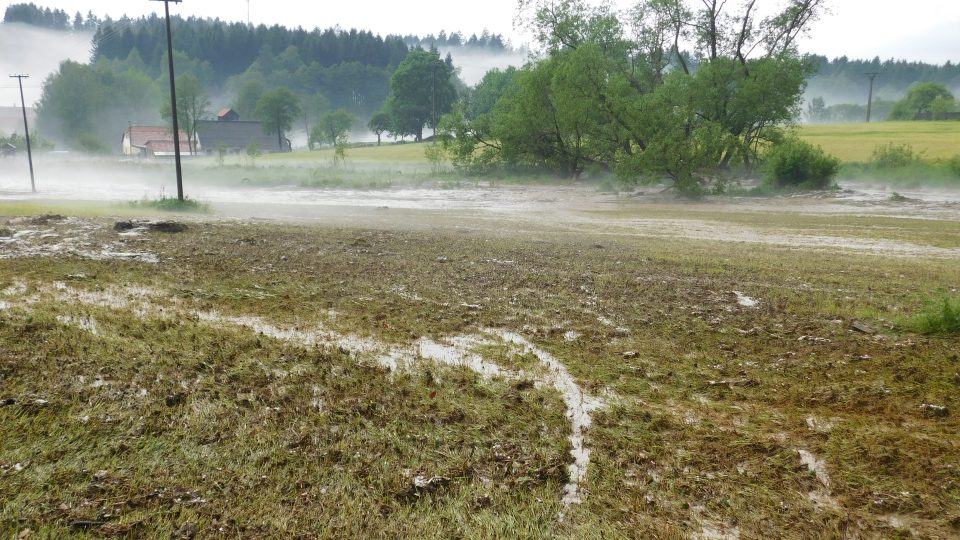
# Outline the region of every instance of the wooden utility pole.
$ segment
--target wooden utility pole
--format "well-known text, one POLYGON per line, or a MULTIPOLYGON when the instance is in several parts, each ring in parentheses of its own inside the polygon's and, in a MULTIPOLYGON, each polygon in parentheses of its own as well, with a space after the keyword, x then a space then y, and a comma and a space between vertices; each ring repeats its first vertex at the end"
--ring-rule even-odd
POLYGON ((436 87, 436 78, 437 64, 433 62, 432 69, 432 94, 431 98, 432 110, 432 121, 434 144, 436 143, 437 121, 436 87))
POLYGON ((179 130, 176 96, 173 52, 169 7, 170 2, 180 3, 182 0, 150 0, 164 2, 165 8, 166 32, 167 37, 169 78, 171 101, 171 106, 173 121, 173 133, 175 156, 175 164, 177 183, 178 200, 184 201, 182 174, 180 145, 179 130))
POLYGON ((874 81, 876 77, 879 73, 874 72, 865 74, 869 77, 870 85, 867 108, 867 113, 866 122, 869 123, 871 122, 872 108, 873 95, 874 81))
POLYGON ((20 75, 11 75, 10 78, 17 78, 19 83, 23 116, 25 135, 28 157, 29 168, 30 172, 32 192, 36 193, 33 163, 32 162, 32 154, 29 130, 22 83, 23 78, 29 78, 29 75, 20 75))

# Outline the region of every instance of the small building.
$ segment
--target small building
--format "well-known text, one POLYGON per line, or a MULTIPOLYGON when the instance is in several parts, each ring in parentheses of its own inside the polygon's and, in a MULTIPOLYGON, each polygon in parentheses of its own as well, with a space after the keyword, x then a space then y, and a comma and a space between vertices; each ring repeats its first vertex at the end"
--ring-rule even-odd
POLYGON ((246 152, 249 147, 256 147, 258 151, 265 153, 287 152, 291 151, 292 146, 289 139, 284 138, 281 143, 275 133, 266 133, 261 122, 255 121, 241 121, 238 113, 228 106, 217 113, 217 120, 213 121, 208 120, 198 121, 197 126, 198 138, 204 142, 204 148, 207 153, 214 153, 221 149, 227 153, 239 153, 246 152))
POLYGON ((15 155, 18 149, 12 144, 8 143, 4 143, 0 145, 0 156, 6 157, 15 155))
MULTIPOLYGON (((146 158, 165 157, 175 156, 175 148, 172 130, 166 127, 131 126, 124 133, 122 141, 122 151, 125 156, 146 158)), ((195 142, 196 152, 191 152, 189 139, 185 131, 181 129, 179 133, 180 143, 180 153, 184 156, 199 155, 202 150, 199 136, 195 142)))
POLYGON ((238 113, 231 108, 227 107, 217 113, 217 121, 239 121, 240 117, 238 113))

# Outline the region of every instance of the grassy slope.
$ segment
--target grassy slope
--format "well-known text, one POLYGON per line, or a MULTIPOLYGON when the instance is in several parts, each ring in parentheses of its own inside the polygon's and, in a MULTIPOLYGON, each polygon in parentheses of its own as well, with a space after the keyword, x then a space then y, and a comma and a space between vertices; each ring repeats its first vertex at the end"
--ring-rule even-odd
MULTIPOLYGON (((403 164, 418 163, 427 164, 423 148, 430 143, 415 143, 393 144, 384 143, 380 146, 366 146, 347 149, 348 161, 362 163, 396 163, 403 164)), ((333 158, 333 148, 324 148, 316 151, 301 151, 285 154, 271 154, 265 155, 258 159, 270 164, 281 163, 316 162, 330 162, 333 158)))
POLYGON ((829 153, 846 162, 865 162, 869 160, 874 149, 878 146, 888 144, 911 144, 915 151, 922 152, 927 159, 944 159, 960 154, 960 122, 877 122, 868 124, 806 125, 801 127, 799 131, 801 138, 821 146, 829 153))
MULTIPOLYGON (((20 435, 0 439, 0 530, 9 536, 27 527, 60 536, 77 520, 105 520, 100 532, 160 536, 187 522, 235 536, 453 536, 680 537, 706 528, 737 529, 746 537, 791 537, 919 535, 942 538, 957 533, 960 502, 958 416, 930 417, 919 406, 926 402, 957 407, 958 361, 953 338, 922 338, 882 324, 918 308, 930 290, 956 286, 960 273, 954 261, 837 253, 730 243, 647 238, 607 231, 476 223, 468 227, 422 230, 208 224, 181 235, 130 239, 131 249, 156 251, 161 265, 64 259, 0 259, 0 291, 23 279, 38 304, 0 312, 0 374, 4 395, 18 398, 18 405, 0 408, 0 431, 20 435), (337 350, 303 350, 244 331, 219 329, 188 319, 66 304, 42 292, 56 279, 90 292, 114 286, 149 285, 171 301, 228 314, 258 315, 282 325, 308 327, 336 311, 335 327, 392 342, 464 333, 486 326, 514 329, 561 358, 583 387, 612 397, 588 434, 594 451, 584 501, 562 523, 556 518, 566 456, 564 412, 555 393, 444 368, 421 368, 399 378, 355 362, 337 350), (806 495, 823 487, 799 460, 797 449, 808 449, 827 464, 831 492, 842 508, 817 507, 806 495), (420 497, 409 497, 410 471, 451 478, 450 485, 420 497), (57 321, 63 315, 97 318, 97 335, 57 321), (865 317, 882 332, 880 339, 854 332, 849 321, 865 317), (731 290, 760 299, 760 309, 739 308, 731 290), (185 393, 185 403, 167 407, 163 396, 185 393), (35 396, 51 401, 45 408, 28 405, 35 396)), ((933 239, 936 222, 903 221, 891 239, 955 246, 954 227, 933 239)), ((815 232, 816 219, 806 216, 789 227, 815 232)), ((105 220, 96 234, 104 241, 118 240, 105 220)), ((733 213, 732 224, 756 221, 756 213, 733 213)))

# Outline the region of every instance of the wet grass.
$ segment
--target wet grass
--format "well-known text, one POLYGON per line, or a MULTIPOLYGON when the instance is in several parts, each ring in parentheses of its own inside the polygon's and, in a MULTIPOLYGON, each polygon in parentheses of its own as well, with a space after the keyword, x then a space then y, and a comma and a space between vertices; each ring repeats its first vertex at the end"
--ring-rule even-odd
POLYGON ((839 158, 846 163, 864 163, 869 161, 875 148, 887 144, 911 144, 915 150, 924 154, 925 160, 948 159, 958 154, 960 142, 960 122, 953 121, 931 122, 900 122, 889 121, 872 123, 827 125, 819 124, 804 125, 799 130, 800 137, 809 142, 822 146, 826 152, 839 158))
POLYGON ((923 334, 946 335, 955 335, 960 334, 960 298, 955 298, 948 295, 944 295, 937 299, 928 301, 921 312, 908 318, 906 322, 907 326, 915 331, 923 334))
POLYGON ((186 197, 184 199, 170 198, 162 198, 153 200, 147 199, 128 203, 131 208, 140 208, 157 210, 165 212, 192 213, 210 213, 210 205, 187 197, 186 197))
MULTIPOLYGON (((377 228, 199 223, 179 235, 154 234, 121 240, 160 255, 160 264, 56 258, 0 258, 0 339, 2 398, 16 401, 0 409, 0 431, 20 434, 0 441, 0 531, 8 537, 28 528, 52 536, 81 534, 79 522, 99 522, 96 535, 166 536, 187 522, 206 536, 434 536, 529 537, 684 537, 710 531, 753 537, 922 537, 950 537, 960 533, 960 445, 956 413, 960 364, 953 336, 920 335, 897 321, 921 308, 930 291, 955 288, 960 276, 955 260, 628 235, 597 224, 579 227, 465 218, 449 226, 425 226, 414 217, 377 228), (179 308, 264 317, 278 326, 304 328, 317 324, 395 344, 499 328, 517 331, 561 360, 584 389, 607 398, 587 436, 592 455, 582 503, 559 520, 561 490, 566 478, 568 424, 557 392, 518 381, 482 379, 469 371, 427 364, 395 375, 334 348, 310 349, 176 315, 179 308), (50 291, 55 281, 90 293, 132 286, 152 287, 158 309, 143 317, 133 309, 70 304, 50 291), (827 487, 801 462, 799 449, 826 463, 827 487), (444 479, 427 491, 413 487, 417 475, 444 479), (756 307, 741 306, 735 291, 759 301, 756 307)), ((895 224, 882 218, 776 215, 801 235, 834 225, 866 238, 895 224)), ((954 223, 916 220, 896 230, 898 241, 953 245, 954 223)), ((678 206, 638 210, 730 224, 774 221, 771 213, 698 214, 702 208, 678 206)), ((510 369, 532 369, 534 359, 488 345, 484 357, 510 369)), ((119 241, 110 220, 94 221, 99 242, 119 241)))

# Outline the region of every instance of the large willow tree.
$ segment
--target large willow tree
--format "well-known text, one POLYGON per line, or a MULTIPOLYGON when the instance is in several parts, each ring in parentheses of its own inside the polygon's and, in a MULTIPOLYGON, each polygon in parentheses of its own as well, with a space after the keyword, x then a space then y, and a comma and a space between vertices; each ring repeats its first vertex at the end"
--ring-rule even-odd
MULTIPOLYGON (((762 147, 780 140, 783 126, 797 117, 809 68, 796 49, 797 38, 823 13, 825 0, 788 0, 776 14, 759 17, 756 0, 736 4, 719 0, 642 0, 625 12, 617 12, 608 4, 593 6, 581 0, 522 0, 521 13, 541 45, 541 58, 525 67, 504 87, 492 111, 472 116, 468 106, 458 108, 445 124, 452 136, 448 142, 458 164, 468 167, 480 158, 520 167, 544 167, 575 177, 591 166, 614 170, 627 181, 669 177, 678 191, 692 195, 702 194, 718 171, 735 164, 752 164, 762 147)), ((473 94, 487 95, 483 80, 473 94)))

